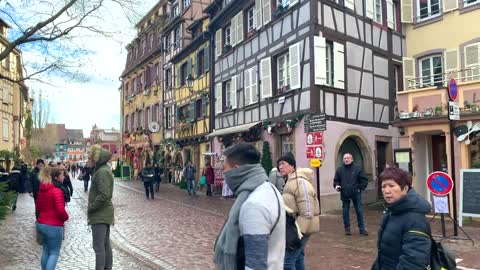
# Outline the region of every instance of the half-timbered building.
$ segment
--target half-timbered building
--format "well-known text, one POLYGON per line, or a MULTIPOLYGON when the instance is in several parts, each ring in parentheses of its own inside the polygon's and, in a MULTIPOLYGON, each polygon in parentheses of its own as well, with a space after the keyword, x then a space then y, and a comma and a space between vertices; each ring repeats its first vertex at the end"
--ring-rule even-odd
POLYGON ((207 10, 211 16, 209 28, 212 47, 212 113, 215 117, 212 134, 214 152, 221 153, 223 148, 238 141, 248 141, 257 144, 259 151, 263 142, 269 142, 274 164, 277 157, 287 152, 294 153, 298 166, 306 167, 310 166, 306 151, 305 115, 326 113, 326 129, 323 133, 323 159, 319 180, 314 183, 320 191, 322 210, 340 207, 340 201, 332 186, 335 169, 340 165, 343 152, 351 152, 356 163, 366 171, 371 181, 367 193, 366 200, 375 200, 378 192, 374 181, 387 162, 391 160, 396 131, 389 124, 394 115, 395 96, 404 48, 404 38, 399 20, 399 2, 388 0, 347 0, 343 1, 311 0, 253 0, 249 1, 231 0, 218 0, 211 4, 207 10))

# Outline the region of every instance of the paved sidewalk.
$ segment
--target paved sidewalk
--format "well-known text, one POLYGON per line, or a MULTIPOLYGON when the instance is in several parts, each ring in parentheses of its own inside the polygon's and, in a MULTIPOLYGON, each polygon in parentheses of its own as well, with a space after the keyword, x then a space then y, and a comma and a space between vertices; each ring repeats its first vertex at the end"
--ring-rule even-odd
MULTIPOLYGON (((20 194, 18 199, 17 210, 10 215, 0 224, 0 269, 7 270, 27 270, 40 269, 40 259, 42 251, 42 247, 35 243, 34 206, 33 199, 27 194, 20 194)), ((57 269, 65 270, 94 269, 95 263, 95 257, 92 246, 91 233, 88 231, 85 208, 79 201, 78 194, 74 193, 74 197, 67 208, 70 218, 65 225, 65 239, 63 242, 59 260, 57 265, 57 269)), ((125 270, 136 269, 140 270, 149 269, 153 269, 144 263, 114 246, 114 269, 120 269, 125 270)))

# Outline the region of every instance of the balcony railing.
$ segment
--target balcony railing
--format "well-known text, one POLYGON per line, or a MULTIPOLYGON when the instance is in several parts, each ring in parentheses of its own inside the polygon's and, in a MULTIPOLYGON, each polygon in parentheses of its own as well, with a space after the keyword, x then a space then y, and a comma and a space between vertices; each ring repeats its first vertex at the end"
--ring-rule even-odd
POLYGON ((443 88, 443 87, 447 86, 451 78, 455 78, 457 82, 464 82, 475 81, 480 80, 480 65, 470 68, 453 72, 443 73, 434 74, 429 76, 424 76, 406 80, 407 84, 406 90, 410 90, 415 89, 431 87, 443 88))

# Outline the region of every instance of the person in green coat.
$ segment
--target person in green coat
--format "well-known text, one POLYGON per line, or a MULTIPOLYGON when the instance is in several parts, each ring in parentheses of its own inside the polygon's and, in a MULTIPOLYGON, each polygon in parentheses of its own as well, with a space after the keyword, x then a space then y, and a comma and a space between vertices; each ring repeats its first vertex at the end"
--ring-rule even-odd
POLYGON ((112 250, 110 242, 110 226, 114 224, 114 210, 112 200, 114 177, 107 163, 113 154, 97 145, 93 145, 90 150, 87 165, 93 171, 91 181, 91 185, 88 198, 88 209, 87 211, 88 223, 91 227, 93 242, 93 246, 96 256, 96 270, 112 269, 113 258, 112 257, 112 250))

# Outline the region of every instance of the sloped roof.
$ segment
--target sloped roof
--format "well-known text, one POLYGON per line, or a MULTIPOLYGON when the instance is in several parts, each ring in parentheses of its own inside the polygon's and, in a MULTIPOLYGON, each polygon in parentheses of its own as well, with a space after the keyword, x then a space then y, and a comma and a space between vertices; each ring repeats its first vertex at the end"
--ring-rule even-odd
POLYGON ((83 136, 83 130, 81 129, 66 129, 66 131, 67 137, 69 141, 82 142, 83 142, 84 137, 83 136))

